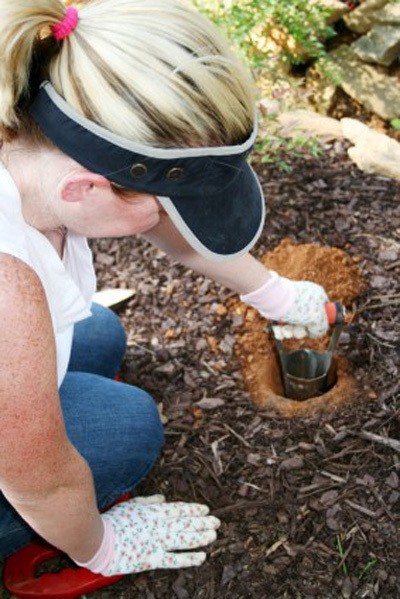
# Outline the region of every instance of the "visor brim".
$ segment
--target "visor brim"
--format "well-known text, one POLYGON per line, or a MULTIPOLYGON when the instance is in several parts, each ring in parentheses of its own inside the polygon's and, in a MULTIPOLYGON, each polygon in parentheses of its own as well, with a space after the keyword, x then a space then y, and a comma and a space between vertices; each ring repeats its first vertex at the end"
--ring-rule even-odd
POLYGON ((207 259, 216 260, 229 260, 243 255, 253 247, 262 232, 265 219, 265 204, 262 190, 259 181, 249 164, 244 162, 240 172, 229 186, 216 193, 211 197, 199 194, 194 198, 157 196, 160 203, 178 230, 192 248, 207 259))

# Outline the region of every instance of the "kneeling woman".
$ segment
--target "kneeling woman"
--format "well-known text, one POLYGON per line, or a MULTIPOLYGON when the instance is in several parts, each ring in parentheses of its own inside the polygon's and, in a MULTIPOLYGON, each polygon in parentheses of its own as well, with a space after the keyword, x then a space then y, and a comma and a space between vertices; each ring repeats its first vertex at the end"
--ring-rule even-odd
POLYGON ((95 0, 67 9, 60 0, 0 0, 0 126, 2 143, 0 151, 0 363, 0 555, 6 556, 31 540, 36 533, 91 570, 107 575, 167 567, 199 566, 206 558, 204 551, 191 551, 214 541, 219 523, 204 505, 167 501, 161 496, 135 499, 98 513, 118 497, 135 486, 151 469, 163 444, 163 433, 155 403, 143 390, 113 381, 124 355, 125 337, 116 315, 91 303, 96 283, 87 238, 141 234, 182 263, 231 288, 267 318, 282 319, 298 334, 323 335, 328 326, 323 304, 328 300, 323 289, 311 283, 290 281, 270 272, 248 253, 263 229, 264 203, 258 181, 246 161, 256 136, 252 79, 210 23, 187 5, 176 0, 95 0))

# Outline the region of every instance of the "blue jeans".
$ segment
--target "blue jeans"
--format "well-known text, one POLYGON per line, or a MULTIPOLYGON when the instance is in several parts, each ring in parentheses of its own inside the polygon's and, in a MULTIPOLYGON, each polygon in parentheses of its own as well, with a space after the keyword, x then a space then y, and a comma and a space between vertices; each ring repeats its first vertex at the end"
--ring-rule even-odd
MULTIPOLYGON (((148 394, 139 388, 115 381, 114 377, 120 369, 126 346, 126 338, 118 317, 111 311, 94 303, 92 307, 93 316, 75 325, 72 351, 68 371, 60 389, 60 399, 68 436, 71 442, 90 465, 94 480, 98 505, 100 509, 105 507, 138 484, 154 465, 164 441, 164 435, 156 404, 148 394)), ((38 537, 0 493, 0 557, 5 557, 38 537)))

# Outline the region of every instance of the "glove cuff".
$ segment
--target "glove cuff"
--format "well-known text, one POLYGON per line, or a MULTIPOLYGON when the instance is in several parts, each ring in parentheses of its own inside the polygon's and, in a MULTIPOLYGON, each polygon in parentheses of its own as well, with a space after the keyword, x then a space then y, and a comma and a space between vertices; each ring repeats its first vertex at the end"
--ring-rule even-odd
POLYGON ((84 563, 76 562, 78 566, 85 568, 93 572, 102 574, 107 571, 108 568, 114 554, 115 536, 115 532, 112 524, 110 520, 102 517, 104 528, 104 533, 102 542, 99 549, 92 559, 84 563))
POLYGON ((276 272, 270 271, 270 277, 263 286, 256 290, 247 294, 240 296, 241 301, 254 308, 265 318, 273 320, 279 320, 289 311, 294 304, 296 296, 295 286, 292 281, 284 277, 279 276, 276 272))

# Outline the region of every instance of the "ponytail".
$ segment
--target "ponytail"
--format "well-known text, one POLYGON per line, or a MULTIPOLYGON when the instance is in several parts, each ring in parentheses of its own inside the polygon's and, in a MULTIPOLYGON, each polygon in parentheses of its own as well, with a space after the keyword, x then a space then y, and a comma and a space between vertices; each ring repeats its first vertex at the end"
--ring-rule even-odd
POLYGON ((248 70, 231 52, 226 41, 212 24, 185 0, 92 0, 79 3, 79 21, 75 29, 62 41, 56 42, 51 28, 64 19, 66 8, 62 0, 0 0, 0 129, 29 134, 29 103, 42 79, 49 79, 58 93, 81 114, 112 132, 139 143, 161 147, 180 147, 236 144, 247 138, 253 126, 254 110, 254 85, 248 70))
MULTIPOLYGON (((29 101, 32 70, 35 57, 39 56, 41 45, 49 45, 51 31, 50 27, 62 19, 65 12, 65 7, 61 0, 0 0, 0 99, 0 128, 5 129, 17 130, 20 124, 19 109, 20 104, 29 101), (47 43, 44 38, 48 38, 47 43)), ((52 50, 57 43, 51 41, 52 50)), ((53 52, 48 51, 48 56, 53 52)))

